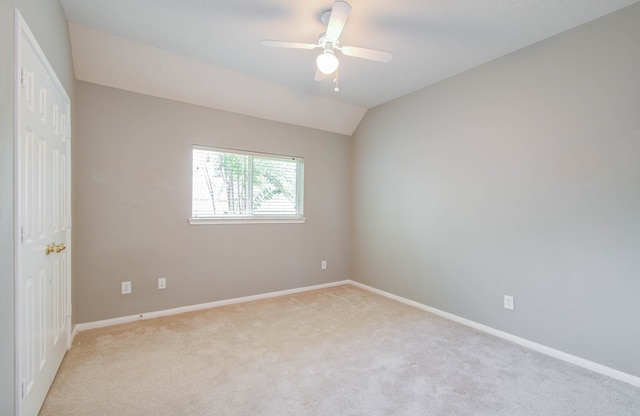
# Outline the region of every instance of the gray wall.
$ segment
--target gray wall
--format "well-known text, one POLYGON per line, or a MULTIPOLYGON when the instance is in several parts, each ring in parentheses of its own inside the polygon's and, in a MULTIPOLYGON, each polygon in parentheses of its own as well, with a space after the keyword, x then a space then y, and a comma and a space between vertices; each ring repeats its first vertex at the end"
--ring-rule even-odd
POLYGON ((640 3, 369 111, 354 135, 353 158, 352 279, 419 302, 640 377, 640 181, 640 3), (516 308, 513 312, 502 309, 503 294, 514 295, 516 308))
POLYGON ((350 137, 229 113, 123 91, 78 81, 77 90, 77 187, 74 223, 74 299, 76 322, 80 323, 164 309, 343 280, 349 278, 350 197, 350 137), (305 215, 309 220, 305 224, 189 225, 187 221, 191 212, 191 153, 193 144, 199 144, 301 156, 305 158, 305 215), (120 281, 132 280, 133 294, 120 295, 120 281), (167 289, 157 290, 158 277, 167 277, 167 289), (322 259, 328 260, 328 270, 320 270, 322 259))
POLYGON ((14 6, 19 9, 34 34, 73 102, 74 98, 74 78, 67 25, 62 9, 58 1, 17 0, 0 0, 0 7, 0 335, 0 415, 13 415, 15 408, 15 383, 14 360, 15 355, 14 294, 14 214, 13 181, 14 165, 13 161, 14 143, 14 6))

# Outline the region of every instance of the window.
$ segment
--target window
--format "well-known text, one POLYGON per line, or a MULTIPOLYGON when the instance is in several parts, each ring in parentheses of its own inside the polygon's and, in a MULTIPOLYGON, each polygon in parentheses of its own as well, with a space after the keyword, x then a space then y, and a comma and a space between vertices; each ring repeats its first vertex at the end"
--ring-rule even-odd
POLYGON ((192 197, 192 214, 191 223, 220 223, 241 222, 304 222, 303 213, 303 182, 304 160, 299 157, 267 154, 199 146, 193 147, 192 197))

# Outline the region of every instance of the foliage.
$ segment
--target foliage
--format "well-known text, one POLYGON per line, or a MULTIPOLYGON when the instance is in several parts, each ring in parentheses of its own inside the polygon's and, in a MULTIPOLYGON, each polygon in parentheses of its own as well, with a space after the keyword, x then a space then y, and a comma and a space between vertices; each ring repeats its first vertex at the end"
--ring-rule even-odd
POLYGON ((278 197, 286 198, 290 205, 295 207, 296 193, 296 163, 288 160, 267 158, 237 154, 203 151, 203 157, 198 158, 194 166, 195 172, 201 174, 206 185, 214 215, 245 215, 263 209, 269 212, 268 203, 278 197))

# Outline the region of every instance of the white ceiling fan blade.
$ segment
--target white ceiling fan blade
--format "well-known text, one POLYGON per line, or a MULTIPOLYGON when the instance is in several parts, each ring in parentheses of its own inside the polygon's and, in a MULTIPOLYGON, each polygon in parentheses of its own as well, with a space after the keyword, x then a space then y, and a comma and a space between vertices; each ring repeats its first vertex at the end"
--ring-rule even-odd
POLYGON ((337 40, 340 36, 351 10, 351 6, 347 2, 343 1, 336 1, 331 9, 331 13, 327 28, 325 35, 327 39, 332 40, 337 40))
POLYGON ((348 46, 344 46, 339 48, 339 49, 344 55, 366 59, 386 63, 392 60, 392 53, 390 52, 365 48, 348 46))
POLYGON ((320 47, 319 45, 315 44, 304 43, 294 42, 283 41, 269 40, 263 40, 260 42, 263 46, 272 47, 288 48, 307 49, 314 49, 320 47))

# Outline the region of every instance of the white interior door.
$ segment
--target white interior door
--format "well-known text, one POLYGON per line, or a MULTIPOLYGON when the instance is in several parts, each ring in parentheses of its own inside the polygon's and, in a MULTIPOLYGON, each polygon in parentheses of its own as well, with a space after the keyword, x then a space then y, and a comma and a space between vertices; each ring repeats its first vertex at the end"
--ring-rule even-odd
POLYGON ((17 270, 16 322, 18 329, 17 373, 18 377, 18 399, 20 416, 37 415, 69 344, 70 336, 70 100, 21 16, 16 10, 16 39, 17 55, 16 64, 17 176, 17 240, 16 244, 17 270))

